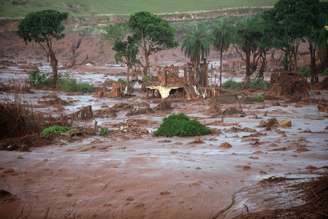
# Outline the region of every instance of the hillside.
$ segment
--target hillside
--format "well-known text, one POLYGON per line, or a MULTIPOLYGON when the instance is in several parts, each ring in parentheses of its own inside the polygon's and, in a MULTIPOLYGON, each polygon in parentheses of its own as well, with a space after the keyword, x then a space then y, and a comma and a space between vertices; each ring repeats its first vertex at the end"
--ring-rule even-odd
POLYGON ((2 17, 14 17, 23 16, 32 11, 47 9, 55 9, 68 12, 73 15, 77 16, 81 16, 99 14, 128 14, 143 10, 144 11, 150 11, 155 13, 159 13, 188 11, 211 10, 234 7, 253 7, 270 6, 274 4, 277 0, 201 0, 203 1, 195 0, 117 0, 0 0, 0 13, 2 17))

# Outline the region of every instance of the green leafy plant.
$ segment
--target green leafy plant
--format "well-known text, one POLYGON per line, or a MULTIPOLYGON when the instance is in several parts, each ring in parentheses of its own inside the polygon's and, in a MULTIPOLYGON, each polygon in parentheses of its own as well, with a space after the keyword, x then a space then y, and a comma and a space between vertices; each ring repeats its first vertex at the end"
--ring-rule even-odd
POLYGON ((228 80, 222 84, 222 87, 226 89, 239 90, 243 88, 243 84, 242 82, 238 82, 231 79, 228 80))
POLYGON ((311 70, 309 68, 305 67, 301 67, 298 71, 298 74, 303 77, 310 77, 311 73, 311 70))
POLYGON ((71 128, 64 126, 56 125, 54 125, 43 129, 41 132, 41 137, 46 138, 50 138, 48 137, 59 135, 59 134, 67 132, 71 130, 71 128))
POLYGON ((326 69, 322 72, 321 71, 321 75, 326 76, 328 76, 328 68, 326 69))
POLYGON ((33 71, 28 73, 28 77, 27 81, 31 86, 38 87, 43 85, 47 83, 48 80, 49 82, 48 76, 38 71, 33 71))
POLYGON ((253 102, 258 102, 259 103, 264 102, 265 98, 266 97, 262 94, 256 94, 256 95, 251 97, 251 100, 255 101, 253 102))
POLYGON ((267 82, 261 79, 255 79, 257 80, 253 80, 249 82, 244 85, 245 88, 258 89, 268 89, 270 86, 271 85, 267 82))
POLYGON ((252 80, 249 82, 237 82, 231 79, 222 84, 223 88, 227 89, 236 90, 240 90, 245 88, 256 89, 268 89, 270 86, 269 82, 267 82, 261 79, 252 80))
POLYGON ((62 77, 64 78, 60 78, 58 82, 58 88, 63 91, 70 92, 82 92, 86 93, 88 92, 92 92, 94 89, 93 85, 83 82, 81 83, 76 81, 78 80, 67 77, 62 77))
POLYGON ((198 121, 193 119, 191 119, 186 115, 182 113, 178 113, 180 114, 173 114, 163 120, 162 124, 160 126, 155 132, 155 136, 164 136, 169 137, 178 136, 182 137, 207 135, 211 133, 211 130, 207 127, 203 125, 198 121))
POLYGON ((100 130, 100 136, 106 137, 106 135, 107 137, 109 133, 109 129, 105 127, 101 127, 100 130))

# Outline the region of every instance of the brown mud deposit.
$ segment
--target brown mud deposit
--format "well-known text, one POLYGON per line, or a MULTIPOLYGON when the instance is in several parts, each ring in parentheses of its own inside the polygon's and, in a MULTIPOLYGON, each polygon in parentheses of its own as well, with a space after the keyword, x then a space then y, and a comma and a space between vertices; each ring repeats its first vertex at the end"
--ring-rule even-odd
MULTIPOLYGON (((233 218, 241 215, 265 211, 271 206, 278 210, 288 203, 287 208, 304 206, 310 199, 305 199, 305 203, 299 201, 300 190, 289 191, 289 188, 324 174, 328 165, 328 116, 325 106, 320 105, 320 101, 327 101, 327 91, 321 90, 307 92, 307 101, 299 102, 287 98, 268 100, 260 103, 243 101, 239 98, 264 92, 248 91, 243 94, 222 95, 213 100, 199 98, 192 101, 179 97, 173 96, 162 102, 157 98, 150 98, 138 88, 131 96, 115 97, 111 98, 105 95, 63 92, 54 90, 28 89, 21 89, 18 93, 11 80, 24 82, 27 78, 26 71, 36 68, 46 69, 42 52, 33 45, 26 46, 12 31, 0 31, 1 64, 0 68, 1 84, 8 86, 0 90, 0 102, 11 101, 19 95, 25 105, 33 105, 33 111, 40 113, 46 117, 70 121, 74 131, 70 134, 60 135, 48 146, 29 148, 31 152, 13 151, 3 147, 0 153, 0 218, 49 218, 157 218, 199 219, 206 218, 233 218), (170 114, 182 112, 215 130, 211 135, 191 138, 158 138, 153 136, 154 130, 158 128, 163 118, 170 114), (99 136, 99 128, 109 128, 108 136, 103 137, 99 136), (278 177, 285 180, 271 180, 278 177)), ((124 79, 126 69, 121 67, 109 67, 105 65, 114 62, 111 44, 96 36, 85 36, 79 50, 78 64, 87 58, 89 65, 83 64, 72 69, 74 78, 87 81, 101 88, 106 88, 121 75, 124 79)), ((179 64, 187 62, 179 48, 159 53, 153 57, 152 64, 179 64)), ((62 68, 70 64, 70 46, 79 37, 77 33, 70 33, 56 46, 62 68)), ((242 75, 232 70, 233 74, 224 72, 224 78, 242 79, 242 75)), ((230 65, 237 59, 233 54, 226 64, 230 65)), ((217 60, 217 54, 213 53, 210 58, 217 60)))
MULTIPOLYGON (((108 98, 93 98, 84 103, 80 96, 59 93, 57 97, 64 101, 74 99, 63 105, 65 111, 69 110, 75 105, 92 104, 97 111, 97 101, 104 101, 111 112, 115 112, 115 117, 99 116, 96 113, 91 121, 74 121, 74 124, 92 128, 96 119, 100 127, 108 127, 110 131, 108 137, 92 136, 78 137, 73 142, 63 136, 51 145, 38 148, 32 148, 30 152, 0 151, 0 189, 7 191, 16 198, 0 201, 0 214, 5 218, 16 218, 20 215, 30 218, 185 218, 221 218, 224 214, 227 219, 245 213, 245 207, 237 201, 248 200, 246 204, 250 213, 266 210, 268 206, 281 206, 281 201, 288 202, 298 199, 298 193, 289 192, 286 200, 284 188, 289 186, 290 179, 284 182, 276 200, 271 198, 272 188, 280 186, 280 180, 273 185, 263 187, 261 179, 277 176, 287 177, 291 174, 298 174, 297 178, 306 178, 308 174, 320 175, 328 164, 327 144, 328 140, 325 128, 328 124, 327 114, 319 113, 316 105, 305 105, 301 107, 281 102, 281 106, 276 106, 275 102, 266 101, 264 109, 260 104, 243 104, 244 116, 225 115, 222 122, 222 117, 214 117, 207 111, 210 100, 189 101, 174 99, 170 100, 171 110, 146 110, 133 115, 136 109, 158 109, 159 99, 147 99, 144 93, 137 92, 137 96, 119 100, 108 98), (156 138, 150 133, 159 126, 161 120, 171 112, 183 112, 218 130, 215 134, 198 138, 156 138), (278 121, 292 120, 291 127, 282 128, 277 121, 277 127, 270 129, 258 126, 261 120, 267 121, 274 118, 278 121), (228 150, 218 147, 222 145, 233 145, 228 150), (225 209, 235 209, 232 215, 225 209), (237 200, 231 205, 234 196, 237 200), (308 168, 313 165, 318 168, 308 168)), ((35 106, 54 103, 37 101, 45 98, 36 98, 35 106)), ((49 98, 49 90, 41 95, 49 98)), ((230 104, 221 104, 225 108, 230 108, 230 104)), ((295 206, 303 204, 295 201, 295 206)))

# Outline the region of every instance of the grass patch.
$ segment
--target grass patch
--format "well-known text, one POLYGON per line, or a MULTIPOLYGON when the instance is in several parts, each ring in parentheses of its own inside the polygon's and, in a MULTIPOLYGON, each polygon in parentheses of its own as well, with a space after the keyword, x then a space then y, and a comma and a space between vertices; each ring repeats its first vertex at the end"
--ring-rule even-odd
POLYGON ((64 77, 66 78, 60 78, 58 81, 57 87, 61 90, 67 92, 82 92, 84 93, 91 92, 95 89, 94 88, 91 84, 82 82, 77 82, 77 80, 76 79, 68 78, 64 77))
MULTIPOLYGON (((75 79, 74 79, 67 75, 63 76, 60 76, 57 82, 57 88, 58 88, 63 91, 68 92, 84 92, 82 93, 92 92, 94 89, 93 85, 89 84, 90 83, 79 82, 75 79)), ((53 83, 53 79, 49 75, 42 73, 38 71, 33 71, 35 72, 30 72, 27 81, 32 87, 41 88, 43 88, 52 87, 53 83)))
POLYGON ((255 89, 268 89, 270 86, 271 85, 267 82, 261 79, 255 79, 257 80, 253 80, 248 83, 244 84, 245 89, 246 88, 255 89))
POLYGON ((104 137, 108 136, 109 132, 109 129, 105 127, 101 127, 100 130, 100 136, 104 137))
POLYGON ((198 121, 193 119, 191 119, 186 115, 182 113, 178 113, 180 114, 173 114, 163 120, 162 124, 160 126, 155 132, 155 136, 162 136, 169 137, 178 136, 182 137, 197 136, 207 135, 211 133, 211 130, 207 127, 203 125, 198 121))
POLYGON ((265 81, 261 79, 259 79, 253 80, 247 83, 243 82, 238 82, 231 79, 222 84, 222 87, 226 89, 235 90, 248 89, 246 88, 255 89, 266 89, 270 88, 270 83, 265 81))
POLYGON ((30 12, 39 10, 50 9, 55 9, 61 11, 65 11, 71 14, 80 16, 82 15, 105 14, 129 14, 141 11, 147 11, 159 13, 160 12, 193 11, 219 9, 235 7, 249 7, 272 6, 277 0, 216 0, 168 0, 164 1, 160 0, 99 0, 96 1, 90 0, 30 0, 23 4, 12 4, 12 1, 7 0, 5 1, 0 1, 2 16, 23 16, 30 12))
POLYGON ((311 70, 307 67, 302 67, 298 70, 298 74, 303 77, 308 78, 306 77, 310 77, 311 73, 311 70))
POLYGON ((243 84, 242 82, 238 82, 231 79, 228 80, 222 84, 222 87, 226 89, 237 90, 239 90, 243 88, 243 84))
POLYGON ((67 132, 71 130, 71 128, 64 126, 56 125, 54 125, 43 129, 41 132, 41 137, 46 138, 50 138, 48 137, 54 136, 67 132))
POLYGON ((322 76, 328 76, 328 68, 326 69, 320 73, 322 76))
POLYGON ((42 87, 47 87, 52 85, 52 79, 46 74, 42 73, 38 71, 31 71, 33 72, 29 72, 28 75, 27 83, 28 83, 33 87, 39 88, 42 87))

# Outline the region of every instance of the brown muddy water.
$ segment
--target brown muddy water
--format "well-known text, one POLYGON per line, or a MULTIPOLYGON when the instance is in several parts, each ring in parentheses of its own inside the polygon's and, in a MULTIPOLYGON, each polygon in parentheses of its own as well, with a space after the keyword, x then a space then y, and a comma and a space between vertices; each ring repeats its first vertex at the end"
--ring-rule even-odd
MULTIPOLYGON (((290 189, 291 184, 312 179, 324 173, 324 167, 328 165, 328 114, 319 112, 315 104, 301 104, 282 101, 278 104, 274 101, 252 104, 243 104, 244 116, 235 115, 225 116, 222 123, 221 117, 208 114, 209 100, 187 101, 180 98, 172 101, 173 110, 166 112, 156 112, 139 115, 128 116, 126 111, 120 111, 116 117, 100 118, 87 122, 72 124, 92 127, 95 121, 101 126, 107 127, 113 132, 121 128, 119 124, 123 124, 129 120, 137 123, 139 128, 147 130, 150 134, 140 135, 128 132, 105 137, 95 136, 78 139, 73 142, 62 139, 48 146, 32 148, 30 152, 0 151, 0 188, 14 194, 14 200, 0 200, 0 212, 1 218, 106 218, 177 218, 181 219, 218 218, 231 218, 246 212, 254 212, 274 208, 285 208, 301 205, 300 195, 301 191, 290 189), (157 128, 164 117, 175 112, 184 112, 212 128, 217 128, 221 132, 200 138, 161 138, 152 136, 152 132, 157 128), (292 121, 292 127, 267 130, 258 126, 261 120, 266 120, 272 118, 280 120, 288 119, 292 121), (272 177, 282 177, 290 180, 279 181, 273 185, 258 184, 263 180, 272 177), (229 149, 223 149, 218 146, 227 141, 233 146, 229 149)), ((159 103, 158 99, 148 99, 144 93, 137 91, 136 96, 129 98, 98 98, 88 94, 74 94, 43 90, 32 90, 32 93, 18 93, 0 92, 0 101, 11 100, 18 95, 22 100, 33 104, 36 111, 57 115, 73 112, 84 106, 91 105, 94 110, 110 107, 117 103, 135 104, 146 101, 152 108, 159 103), (38 101, 54 93, 63 100, 70 100, 70 104, 58 109, 50 105, 43 105, 38 101)), ((90 75, 88 80, 102 83, 103 75, 90 75)), ((0 73, 2 82, 9 83, 8 75, 0 73)), ((323 98, 327 95, 323 92, 320 97, 312 95, 312 98, 323 98)), ((24 75, 16 72, 24 82, 24 75)), ((80 78, 87 76, 81 73, 80 78)), ((229 103, 222 106, 229 107, 229 103)))

